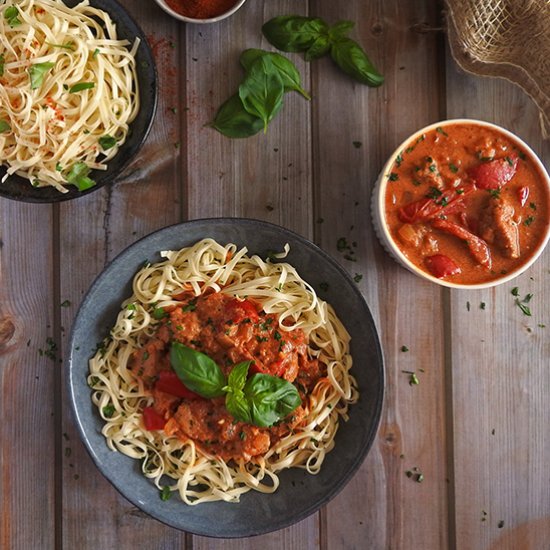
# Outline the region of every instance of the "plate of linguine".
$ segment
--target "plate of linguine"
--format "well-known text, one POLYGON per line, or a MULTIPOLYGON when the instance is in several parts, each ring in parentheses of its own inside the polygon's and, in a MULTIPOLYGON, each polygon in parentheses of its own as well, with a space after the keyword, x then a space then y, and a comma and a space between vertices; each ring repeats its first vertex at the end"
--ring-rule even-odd
POLYGON ((72 330, 67 383, 78 429, 97 467, 124 496, 151 516, 176 528, 202 535, 229 538, 255 535, 283 528, 312 514, 338 493, 359 467, 373 442, 380 416, 384 382, 382 354, 374 322, 365 301, 348 273, 323 251, 299 235, 272 224, 249 219, 223 218, 191 221, 162 229, 129 246, 99 275, 82 302, 72 330), (88 342, 101 342, 94 350, 88 342))
POLYGON ((82 196, 114 180, 137 153, 147 136, 155 113, 157 97, 157 83, 154 59, 144 34, 124 8, 114 1, 98 0, 5 0, 0 9, 0 196, 30 202, 55 202, 82 196))

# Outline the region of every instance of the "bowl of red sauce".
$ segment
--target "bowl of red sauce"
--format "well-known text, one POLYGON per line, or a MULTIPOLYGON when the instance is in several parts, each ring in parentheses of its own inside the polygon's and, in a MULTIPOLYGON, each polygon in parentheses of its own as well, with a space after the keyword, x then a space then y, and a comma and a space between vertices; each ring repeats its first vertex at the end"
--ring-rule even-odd
POLYGON ((550 178, 542 162, 528 145, 512 132, 491 123, 466 118, 435 123, 420 130, 405 140, 393 153, 383 168, 374 188, 371 207, 375 230, 384 248, 403 266, 422 278, 452 288, 486 288, 509 281, 530 267, 541 254, 550 237, 550 178))
POLYGON ((246 0, 156 0, 157 4, 165 11, 173 17, 183 22, 202 24, 213 23, 218 22, 234 14, 244 4, 246 0))

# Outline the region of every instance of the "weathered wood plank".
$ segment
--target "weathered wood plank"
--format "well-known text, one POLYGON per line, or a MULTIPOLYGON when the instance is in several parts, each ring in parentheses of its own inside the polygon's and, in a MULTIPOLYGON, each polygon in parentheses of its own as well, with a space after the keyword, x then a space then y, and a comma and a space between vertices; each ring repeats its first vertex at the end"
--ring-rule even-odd
MULTIPOLYGON (((155 230, 180 220, 181 194, 177 161, 180 154, 180 122, 181 110, 172 111, 180 102, 179 79, 185 75, 184 50, 176 48, 185 29, 152 3, 136 6, 136 2, 124 1, 125 6, 143 28, 154 51, 159 77, 159 102, 156 120, 146 145, 118 183, 100 190, 82 199, 62 205, 60 221, 60 295, 72 305, 62 309, 62 325, 70 327, 83 294, 108 261, 137 239, 155 230)), ((186 547, 186 534, 163 525, 144 514, 123 498, 103 477, 92 462, 79 439, 69 411, 69 404, 65 401, 62 449, 63 510, 62 539, 64 548, 116 548, 181 549, 186 547)), ((68 342, 68 331, 64 331, 64 348, 68 342)), ((90 350, 96 345, 90 341, 90 350)))
POLYGON ((51 528, 55 520, 55 472, 54 465, 56 420, 54 416, 54 404, 58 391, 57 384, 59 367, 58 354, 54 347, 57 337, 54 327, 53 279, 52 228, 52 207, 47 205, 24 204, 0 199, 0 463, 0 496, 1 500, 0 529, 0 547, 12 549, 39 548, 54 549, 55 533, 51 528))
POLYGON ((314 63, 315 92, 314 145, 315 196, 316 218, 324 221, 317 226, 317 239, 325 250, 331 251, 354 276, 362 277, 359 284, 377 320, 386 361, 386 398, 380 431, 368 458, 352 481, 326 510, 327 523, 324 538, 327 548, 410 548, 439 549, 447 546, 447 507, 444 390, 443 307, 440 288, 421 281, 399 267, 382 251, 375 238, 370 220, 370 196, 375 179, 388 156, 408 134, 440 117, 437 62, 438 38, 431 34, 416 34, 411 27, 423 21, 435 27, 438 17, 433 2, 380 2, 336 4, 327 0, 318 3, 314 12, 332 23, 344 19, 357 22, 352 36, 359 40, 386 78, 382 87, 374 89, 354 83, 327 59, 314 63), (342 237, 358 246, 353 247, 357 261, 347 261, 338 249, 337 240, 342 237), (406 476, 405 472, 416 467, 426 476, 421 484, 406 476), (421 385, 412 387, 404 370, 417 372, 421 385))
MULTIPOLYGON (((535 265, 514 281, 488 291, 453 292, 451 297, 452 313, 452 388, 454 447, 456 548, 469 548, 509 550, 520 548, 533 550, 546 547, 550 538, 550 475, 548 471, 550 411, 546 391, 550 384, 549 356, 550 296, 549 290, 550 256, 547 250, 535 265), (522 297, 529 293, 534 295, 531 303, 532 317, 525 316, 515 304, 511 289, 517 286, 522 297), (486 303, 485 310, 480 309, 480 302, 486 303), (465 306, 470 301, 469 313, 465 306)), ((500 124, 524 138, 540 156, 548 168, 550 161, 550 143, 542 141, 536 109, 527 96, 516 87, 503 80, 467 76, 450 61, 448 75, 448 118, 468 116, 500 124)))
MULTIPOLYGON (((247 48, 274 49, 262 38, 261 27, 263 22, 274 16, 294 12, 307 13, 307 2, 292 2, 288 0, 271 0, 267 2, 249 2, 230 20, 216 26, 188 28, 188 57, 196 62, 188 64, 187 95, 190 109, 187 121, 188 155, 185 163, 189 188, 187 217, 231 216, 255 218, 280 224, 305 236, 312 236, 312 214, 310 106, 306 100, 294 93, 286 95, 284 108, 269 125, 267 133, 240 140, 232 140, 203 125, 211 121, 218 107, 237 90, 244 74, 238 63, 240 53, 247 48)), ((274 533, 245 540, 212 540, 202 537, 193 537, 193 548, 263 548, 267 549, 291 548, 316 549, 319 544, 319 530, 318 517, 314 515, 294 526, 274 533)), ((305 82, 309 81, 308 68, 299 56, 288 55, 297 65, 305 82)))

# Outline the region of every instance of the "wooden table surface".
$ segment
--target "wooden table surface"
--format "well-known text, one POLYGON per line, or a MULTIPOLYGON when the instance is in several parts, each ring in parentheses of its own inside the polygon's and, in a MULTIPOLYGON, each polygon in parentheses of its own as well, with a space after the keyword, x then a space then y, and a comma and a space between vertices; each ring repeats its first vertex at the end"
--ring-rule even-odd
POLYGON ((536 108, 520 89, 505 81, 465 75, 449 56, 440 4, 433 0, 335 1, 250 0, 233 18, 213 26, 183 25, 170 18, 151 0, 122 1, 144 30, 155 52, 161 92, 154 127, 138 159, 119 181, 85 197, 56 205, 24 204, 0 198, 0 430, 1 494, 0 549, 15 549, 319 549, 550 549, 550 291, 550 250, 516 281, 484 291, 451 291, 420 280, 391 261, 376 240, 368 213, 372 185, 386 158, 406 136, 422 126, 441 119, 471 117, 498 123, 523 137, 549 166, 550 144, 543 141, 536 108), (219 540, 193 536, 163 525, 142 513, 116 492, 95 467, 77 435, 64 385, 64 364, 69 332, 83 294, 108 261, 133 242, 155 230, 180 221, 214 216, 243 216, 275 222, 315 241, 355 276, 375 318, 384 350, 387 381, 384 410, 377 439, 358 473, 334 500, 314 515, 289 528, 249 540, 219 540), (218 106, 235 91, 242 76, 237 57, 245 47, 269 47, 259 31, 264 20, 287 13, 314 14, 333 22, 344 18, 358 23, 352 35, 359 39, 387 79, 378 90, 356 84, 336 70, 328 58, 306 64, 300 55, 288 54, 301 71, 312 102, 292 93, 266 134, 243 140, 229 140, 206 126, 218 106), (510 293, 514 286, 532 295, 532 317, 523 316, 510 293), (338 237, 358 242, 356 263, 346 260, 336 247, 338 237), (424 474, 422 484, 405 474, 415 467, 424 474), (412 387, 405 371, 417 371, 420 384, 412 387), (55 346, 55 361, 42 352, 55 346))

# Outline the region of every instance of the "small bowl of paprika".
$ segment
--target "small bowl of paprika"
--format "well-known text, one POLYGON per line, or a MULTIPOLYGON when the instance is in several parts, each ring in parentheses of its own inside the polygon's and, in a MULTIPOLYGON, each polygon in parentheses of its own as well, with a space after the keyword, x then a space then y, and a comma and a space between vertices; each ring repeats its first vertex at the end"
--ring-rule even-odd
POLYGON ((173 17, 183 22, 201 24, 216 23, 232 15, 242 7, 246 0, 155 0, 162 9, 173 17))

